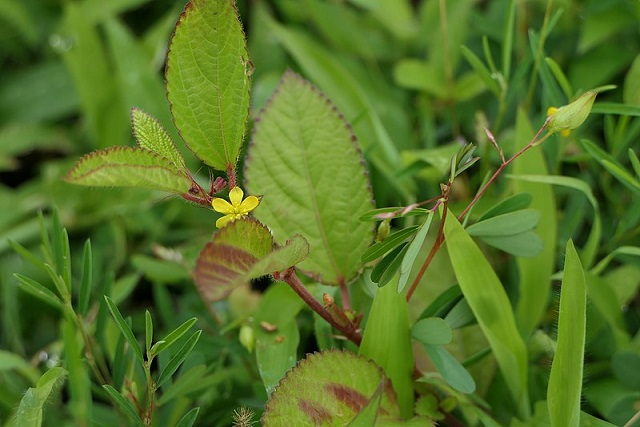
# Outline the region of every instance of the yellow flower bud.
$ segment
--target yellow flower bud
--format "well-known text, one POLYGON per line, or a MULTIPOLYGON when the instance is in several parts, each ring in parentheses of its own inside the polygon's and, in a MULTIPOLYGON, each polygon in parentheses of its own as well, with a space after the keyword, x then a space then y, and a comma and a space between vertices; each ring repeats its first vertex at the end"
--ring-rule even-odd
POLYGON ((571 130, 577 128, 585 121, 589 114, 597 94, 597 91, 587 91, 573 102, 560 108, 550 107, 547 112, 549 119, 548 128, 551 133, 560 132, 563 136, 567 136, 571 130))

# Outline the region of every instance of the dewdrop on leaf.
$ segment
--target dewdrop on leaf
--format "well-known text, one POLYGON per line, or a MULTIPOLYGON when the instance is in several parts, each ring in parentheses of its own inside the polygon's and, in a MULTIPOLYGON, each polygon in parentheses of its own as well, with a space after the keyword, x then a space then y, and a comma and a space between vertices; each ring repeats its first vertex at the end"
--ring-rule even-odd
POLYGON ((551 133, 559 132, 564 136, 568 136, 571 130, 580 126, 586 119, 591 111, 595 99, 598 91, 587 91, 573 102, 560 108, 550 107, 547 112, 549 119, 548 128, 551 133))

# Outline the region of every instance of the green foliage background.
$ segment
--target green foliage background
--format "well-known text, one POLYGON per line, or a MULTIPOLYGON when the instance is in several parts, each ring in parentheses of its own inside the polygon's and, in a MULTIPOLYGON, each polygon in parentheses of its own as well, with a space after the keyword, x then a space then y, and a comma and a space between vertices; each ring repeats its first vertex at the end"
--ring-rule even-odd
MULTIPOLYGON (((609 83, 618 88, 600 95, 586 124, 567 137, 554 136, 511 166, 512 179, 501 177, 472 212, 475 219, 512 193, 530 192, 541 217, 536 231, 545 244, 544 261, 510 257, 488 245, 481 246, 505 287, 529 352, 529 395, 532 403, 545 399, 549 372, 548 337, 555 335, 559 289, 544 282, 564 265, 566 241, 572 237, 581 256, 588 286, 584 411, 621 426, 635 414, 640 396, 640 303, 637 295, 640 284, 640 169, 638 141, 640 134, 640 2, 628 0, 485 1, 247 0, 238 2, 254 67, 250 124, 288 68, 318 85, 350 122, 367 159, 376 206, 400 206, 435 197, 460 139, 477 144, 481 160, 455 183, 451 208, 458 212, 465 207, 487 173, 501 161, 482 128, 490 128, 504 152, 513 153, 530 139, 546 117, 548 106, 563 106, 585 90, 609 83)), ((91 151, 117 145, 134 145, 128 111, 135 105, 157 117, 175 141, 181 141, 169 112, 163 80, 167 44, 185 2, 162 0, 62 1, 50 0, 4 0, 0 2, 0 364, 0 423, 7 423, 28 387, 35 387, 42 374, 73 352, 62 312, 19 290, 16 273, 41 283, 51 282, 46 271, 24 260, 9 247, 10 239, 38 254, 41 237, 38 210, 50 225, 54 206, 69 234, 73 279, 81 278, 86 238, 91 240, 93 267, 89 281, 93 295, 83 315, 95 324, 94 335, 109 358, 122 346, 119 329, 103 317, 93 318, 107 293, 130 321, 136 338, 145 336, 145 309, 151 313, 157 338, 196 316, 202 335, 173 384, 156 416, 155 425, 175 425, 190 408, 201 407, 196 425, 230 425, 235 407, 250 407, 259 417, 267 397, 263 365, 273 364, 279 373, 292 365, 267 352, 257 359, 237 340, 240 327, 284 316, 297 341, 287 344, 299 357, 318 348, 341 346, 291 292, 277 288, 279 309, 257 308, 262 294, 243 289, 208 309, 197 294, 191 275, 197 255, 213 233, 216 213, 163 194, 137 189, 84 188, 67 184, 61 179, 79 157, 91 151)), ((508 396, 512 378, 504 378, 488 358, 473 359, 487 345, 477 323, 460 321, 449 351, 469 366, 480 396, 492 407, 491 416, 506 426, 519 412, 508 396)), ((86 403, 77 391, 87 379, 70 371, 68 383, 57 385, 44 408, 44 425, 82 425, 86 403)), ((453 271, 443 251, 435 260, 409 308, 412 321, 454 282, 453 271)), ((90 425, 128 425, 95 383, 90 425)), ((371 302, 370 284, 361 279, 352 285, 354 308, 368 312, 371 302)), ((177 144, 187 164, 205 188, 209 175, 182 144, 177 144)), ((473 424, 483 415, 458 410, 457 416, 473 424)), ((424 355, 417 355, 418 366, 433 369, 424 355)), ((393 224, 396 229, 416 224, 408 219, 393 224)), ((534 408, 533 423, 545 412, 534 408)), ((161 368, 170 361, 158 357, 161 368)))

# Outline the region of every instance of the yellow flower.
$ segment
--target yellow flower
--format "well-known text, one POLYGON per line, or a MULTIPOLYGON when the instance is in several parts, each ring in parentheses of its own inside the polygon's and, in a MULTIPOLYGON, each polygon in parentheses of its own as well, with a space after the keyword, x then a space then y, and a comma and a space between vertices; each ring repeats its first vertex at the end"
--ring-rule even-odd
POLYGON ((212 198, 212 206, 214 210, 225 215, 216 221, 216 227, 221 228, 228 223, 247 216, 249 212, 255 209, 259 205, 260 201, 257 196, 249 196, 243 200, 244 194, 243 190, 239 187, 236 186, 230 190, 229 195, 230 203, 224 199, 220 198, 212 198))

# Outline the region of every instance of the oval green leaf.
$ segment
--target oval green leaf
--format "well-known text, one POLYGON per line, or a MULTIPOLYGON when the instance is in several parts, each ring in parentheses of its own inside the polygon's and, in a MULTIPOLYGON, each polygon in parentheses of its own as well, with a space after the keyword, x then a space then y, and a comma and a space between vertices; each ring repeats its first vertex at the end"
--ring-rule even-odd
POLYGON ((248 57, 245 38, 233 0, 210 1, 206 0, 191 0, 187 5, 178 22, 171 43, 167 61, 167 93, 176 126, 194 154, 211 166, 219 170, 227 170, 235 167, 243 141, 249 109, 249 94, 252 65, 248 57))
POLYGON ((355 275, 361 265, 360 257, 373 238, 373 224, 360 221, 359 217, 373 208, 369 181, 360 151, 351 128, 329 100, 310 84, 292 72, 287 72, 273 97, 257 119, 245 169, 246 186, 251 194, 263 194, 264 198, 255 216, 269 226, 277 241, 300 232, 309 243, 311 255, 298 267, 326 284, 335 285, 345 283, 355 275))

